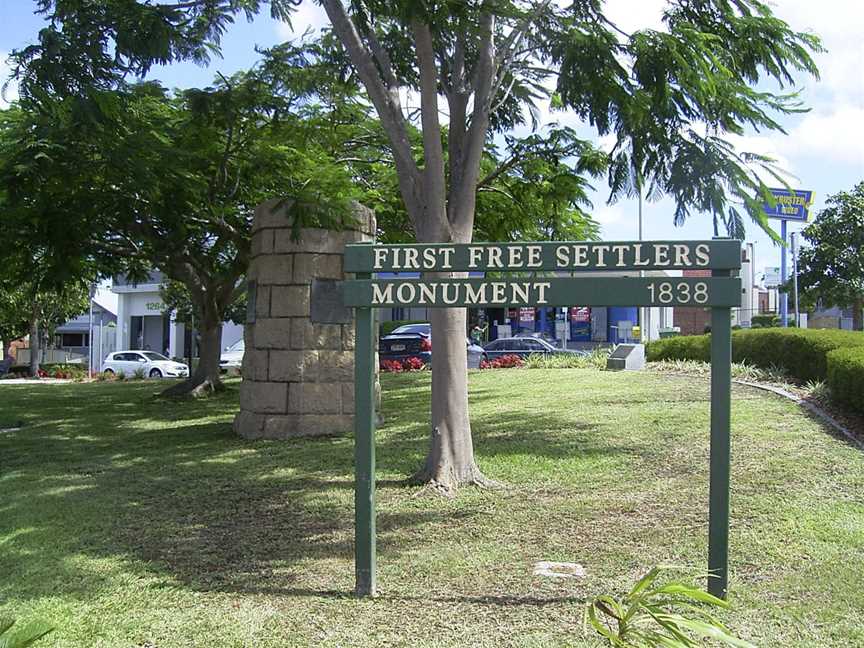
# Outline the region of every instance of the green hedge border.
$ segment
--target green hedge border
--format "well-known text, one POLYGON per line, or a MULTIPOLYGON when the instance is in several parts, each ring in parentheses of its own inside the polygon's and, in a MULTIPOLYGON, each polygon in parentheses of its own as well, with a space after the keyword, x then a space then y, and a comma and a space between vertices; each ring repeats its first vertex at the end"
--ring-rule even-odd
MULTIPOLYGON (((834 398, 845 407, 864 413, 864 332, 833 330, 777 329, 735 330, 732 335, 733 361, 768 369, 778 368, 794 379, 804 383, 811 381, 826 381, 834 398)), ((648 361, 673 360, 692 360, 710 362, 710 334, 706 335, 668 338, 649 343, 646 353, 648 361)))

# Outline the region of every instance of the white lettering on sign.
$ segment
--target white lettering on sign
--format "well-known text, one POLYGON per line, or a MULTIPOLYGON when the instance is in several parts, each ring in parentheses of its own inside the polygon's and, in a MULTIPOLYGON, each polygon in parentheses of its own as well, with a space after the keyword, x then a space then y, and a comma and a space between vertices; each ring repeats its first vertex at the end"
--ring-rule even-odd
POLYGON ((610 244, 580 242, 545 246, 538 244, 519 244, 411 247, 395 246, 381 246, 373 248, 373 271, 388 270, 415 272, 452 270, 456 261, 461 269, 475 270, 512 271, 546 268, 555 270, 635 268, 648 267, 666 268, 710 267, 711 246, 707 243, 669 243, 647 242, 610 244))
POLYGON ((476 304, 543 304, 548 303, 546 291, 551 287, 551 282, 515 282, 493 281, 474 284, 467 282, 421 282, 387 283, 372 282, 372 306, 391 303, 428 305, 432 306, 441 304, 450 305, 459 303, 476 304))

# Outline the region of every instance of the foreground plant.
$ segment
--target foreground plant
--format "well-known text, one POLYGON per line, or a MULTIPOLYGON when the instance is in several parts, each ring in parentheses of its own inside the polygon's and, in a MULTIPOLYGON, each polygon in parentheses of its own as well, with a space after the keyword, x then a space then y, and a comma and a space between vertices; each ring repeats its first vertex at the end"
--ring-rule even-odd
POLYGON ((40 639, 53 631, 53 628, 43 622, 33 622, 24 626, 19 626, 17 629, 13 630, 16 620, 9 618, 0 618, 0 648, 25 648, 34 644, 40 639))
POLYGON ((661 575, 677 568, 657 566, 641 578, 629 592, 619 599, 609 595, 599 596, 586 606, 584 621, 605 639, 607 644, 616 648, 687 648, 704 646, 704 639, 710 639, 723 645, 741 648, 755 648, 754 644, 738 638, 707 610, 713 608, 728 609, 728 603, 687 582, 662 580, 661 575))

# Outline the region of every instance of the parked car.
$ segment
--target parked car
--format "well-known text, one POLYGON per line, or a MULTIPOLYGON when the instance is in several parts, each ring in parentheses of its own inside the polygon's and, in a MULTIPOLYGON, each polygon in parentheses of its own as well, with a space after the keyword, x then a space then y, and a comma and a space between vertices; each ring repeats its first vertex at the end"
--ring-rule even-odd
POLYGON ((220 357, 220 371, 225 372, 233 370, 237 371, 241 370, 243 358, 245 351, 245 342, 242 338, 226 348, 220 357))
MULTIPOLYGON (((431 327, 430 323, 419 323, 400 326, 379 340, 379 357, 381 361, 386 360, 402 361, 410 357, 418 357, 426 364, 430 363, 432 358, 431 327)), ((466 336, 466 347, 468 355, 468 368, 476 368, 485 357, 483 348, 473 343, 466 336)))
POLYGON ((151 378, 176 377, 188 377, 189 369, 187 365, 173 361, 161 354, 151 351, 133 350, 131 351, 119 351, 111 353, 107 356, 103 366, 103 372, 114 374, 122 372, 128 376, 140 370, 147 376, 151 378))
POLYGON ((491 360, 506 355, 516 355, 522 357, 526 357, 533 354, 551 355, 560 354, 567 354, 586 355, 585 351, 561 349, 551 344, 544 339, 537 337, 523 336, 525 337, 516 337, 500 338, 487 343, 484 348, 487 358, 491 360))

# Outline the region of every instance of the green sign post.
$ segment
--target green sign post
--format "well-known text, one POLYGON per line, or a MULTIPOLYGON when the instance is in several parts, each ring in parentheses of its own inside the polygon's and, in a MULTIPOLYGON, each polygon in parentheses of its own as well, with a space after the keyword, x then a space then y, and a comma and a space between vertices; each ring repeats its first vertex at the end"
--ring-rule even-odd
POLYGON ((712 311, 709 530, 709 592, 724 599, 728 589, 731 369, 731 307, 741 304, 741 283, 736 275, 741 265, 740 240, 719 239, 707 241, 635 242, 560 242, 406 245, 348 245, 345 249, 345 271, 356 273, 356 279, 341 283, 343 305, 355 308, 356 335, 355 360, 355 551, 356 593, 362 597, 376 594, 374 351, 373 308, 400 306, 422 306, 428 308, 550 306, 679 306, 710 307, 712 311), (711 277, 636 277, 638 270, 688 270, 711 270, 711 277), (373 272, 418 272, 430 274, 422 279, 375 279, 373 272), (487 278, 464 278, 468 271, 485 271, 487 278), (609 270, 634 276, 603 276, 609 270))

